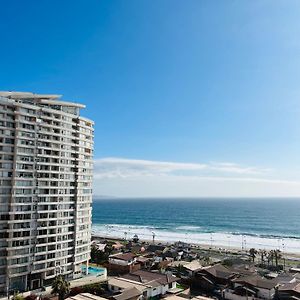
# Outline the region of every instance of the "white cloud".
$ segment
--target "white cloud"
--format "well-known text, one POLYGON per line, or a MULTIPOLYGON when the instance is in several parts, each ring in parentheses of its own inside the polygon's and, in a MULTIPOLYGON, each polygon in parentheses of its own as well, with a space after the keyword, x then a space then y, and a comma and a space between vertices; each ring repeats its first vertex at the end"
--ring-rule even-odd
POLYGON ((253 197, 296 196, 300 196, 300 181, 294 180, 286 180, 276 176, 275 170, 250 166, 243 166, 235 163, 225 162, 195 163, 169 162, 118 158, 103 158, 95 160, 94 169, 94 195, 108 195, 122 197, 229 197, 253 197))
POLYGON ((120 177, 95 179, 94 195, 107 195, 119 197, 295 197, 300 196, 300 182, 294 181, 278 180, 253 178, 223 177, 177 176, 172 175, 158 176, 141 176, 121 178, 120 177))
POLYGON ((123 178, 141 176, 151 176, 177 174, 193 175, 198 174, 202 175, 205 174, 222 174, 257 175, 264 174, 270 170, 254 167, 243 166, 232 163, 191 163, 169 162, 145 160, 141 160, 121 158, 103 158, 101 159, 95 160, 94 164, 95 168, 95 178, 110 178, 121 177, 123 178))

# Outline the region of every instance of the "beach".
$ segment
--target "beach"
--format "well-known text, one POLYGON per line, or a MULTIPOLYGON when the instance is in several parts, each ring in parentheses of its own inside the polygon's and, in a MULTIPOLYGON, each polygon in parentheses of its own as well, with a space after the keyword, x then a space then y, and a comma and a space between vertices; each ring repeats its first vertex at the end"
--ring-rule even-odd
POLYGON ((156 242, 172 242, 181 241, 213 248, 236 249, 240 251, 245 251, 251 248, 271 250, 278 249, 283 253, 300 254, 300 202, 290 201, 283 203, 276 200, 262 201, 246 201, 206 200, 198 201, 186 199, 182 201, 158 199, 152 200, 113 200, 108 199, 93 202, 93 234, 103 236, 123 239, 126 233, 127 239, 131 238, 136 234, 143 240, 152 240, 154 234, 156 242))

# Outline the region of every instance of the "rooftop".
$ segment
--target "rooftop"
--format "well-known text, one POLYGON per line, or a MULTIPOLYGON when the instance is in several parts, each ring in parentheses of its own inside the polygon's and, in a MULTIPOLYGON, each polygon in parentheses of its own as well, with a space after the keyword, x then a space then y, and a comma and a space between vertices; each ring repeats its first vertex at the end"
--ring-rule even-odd
POLYGON ((135 287, 132 287, 125 289, 123 292, 117 295, 114 295, 113 298, 117 300, 125 300, 132 299, 132 298, 140 296, 142 292, 137 288, 135 287))
POLYGON ((149 284, 149 283, 154 281, 162 285, 165 285, 173 282, 178 280, 180 279, 176 277, 169 274, 163 274, 142 270, 138 270, 138 271, 124 275, 123 278, 142 283, 149 284))
POLYGON ((281 286, 279 286, 279 291, 294 291, 298 293, 300 293, 300 282, 294 282, 292 283, 288 283, 281 286))
POLYGON ((206 267, 203 268, 199 270, 199 274, 200 273, 203 271, 210 274, 215 277, 217 278, 228 279, 234 275, 231 271, 222 265, 221 264, 217 264, 217 265, 206 267))
POLYGON ((110 258, 115 259, 126 261, 134 260, 133 259, 137 256, 130 252, 128 253, 122 253, 111 255, 110 258))
POLYGON ((200 262, 198 261, 200 260, 194 260, 190 262, 189 263, 184 265, 184 268, 190 271, 196 271, 202 268, 202 266, 200 262))
POLYGON ((240 283, 244 284, 245 283, 254 287, 262 288, 267 289, 269 290, 274 288, 277 284, 278 283, 277 280, 270 279, 266 279, 261 277, 257 275, 252 275, 254 276, 247 276, 239 278, 233 279, 232 282, 236 283, 240 283))
POLYGON ((25 92, 5 91, 0 91, 0 97, 2 97, 15 100, 32 100, 33 102, 37 102, 43 104, 55 105, 71 107, 80 108, 85 108, 85 105, 77 103, 64 101, 60 101, 61 95, 51 94, 37 94, 29 92, 25 92))
POLYGON ((108 283, 109 285, 116 286, 120 288, 125 290, 126 289, 132 288, 134 287, 140 291, 144 291, 147 287, 144 284, 128 280, 124 278, 116 277, 108 279, 108 283))
POLYGON ((106 300, 108 299, 98 296, 88 293, 81 293, 75 296, 68 297, 66 300, 106 300))

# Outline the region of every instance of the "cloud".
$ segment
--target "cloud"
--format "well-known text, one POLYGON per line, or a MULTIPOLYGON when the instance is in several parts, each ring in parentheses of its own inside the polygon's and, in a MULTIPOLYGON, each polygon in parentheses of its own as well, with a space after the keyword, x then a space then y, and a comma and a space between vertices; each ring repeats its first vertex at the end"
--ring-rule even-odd
POLYGON ((158 161, 108 157, 95 160, 94 165, 94 195, 107 195, 121 197, 276 197, 295 197, 300 196, 300 181, 296 180, 287 180, 279 177, 274 170, 252 166, 245 166, 230 162, 191 163, 158 161))
POLYGON ((95 160, 94 164, 95 178, 123 178, 145 176, 156 176, 185 175, 183 176, 208 175, 213 176, 223 174, 221 175, 227 176, 231 174, 246 175, 260 175, 265 174, 271 170, 256 167, 242 166, 238 164, 225 162, 217 163, 219 162, 205 163, 192 163, 170 162, 145 160, 141 160, 121 158, 114 158, 104 158, 95 160))

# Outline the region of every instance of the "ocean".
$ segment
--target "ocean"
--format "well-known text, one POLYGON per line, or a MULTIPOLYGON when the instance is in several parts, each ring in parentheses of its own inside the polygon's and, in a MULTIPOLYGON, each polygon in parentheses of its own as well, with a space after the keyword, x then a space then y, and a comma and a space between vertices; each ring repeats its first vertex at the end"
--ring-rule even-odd
POLYGON ((142 239, 151 240, 154 233, 156 241, 163 241, 172 242, 180 240, 185 242, 203 244, 214 247, 235 248, 247 250, 252 247, 259 249, 278 249, 287 253, 300 253, 300 199, 199 199, 122 199, 116 198, 108 199, 94 199, 93 206, 93 224, 92 229, 94 234, 98 234, 103 236, 124 238, 125 234, 130 239, 135 233, 142 239))

